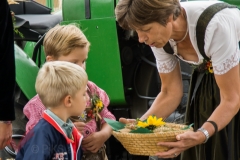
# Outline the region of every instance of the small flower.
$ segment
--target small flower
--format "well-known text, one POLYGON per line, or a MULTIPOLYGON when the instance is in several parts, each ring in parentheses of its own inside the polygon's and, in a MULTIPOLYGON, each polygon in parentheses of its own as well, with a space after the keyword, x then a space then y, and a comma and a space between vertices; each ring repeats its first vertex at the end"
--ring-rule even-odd
POLYGON ((96 118, 96 120, 101 119, 102 119, 101 115, 99 113, 103 110, 104 106, 102 101, 99 96, 99 94, 98 96, 95 92, 93 95, 90 95, 91 99, 91 102, 89 107, 92 109, 87 112, 87 116, 90 118, 96 118))
POLYGON ((99 109, 101 109, 103 106, 103 104, 101 100, 96 100, 95 106, 99 109))
POLYGON ((84 121, 86 121, 87 115, 86 111, 84 111, 79 117, 78 115, 79 120, 84 121))
POLYGON ((154 130, 156 127, 164 125, 166 123, 161 119, 163 118, 158 118, 155 116, 149 116, 147 120, 148 121, 141 121, 139 120, 137 124, 137 126, 144 128, 146 128, 150 130, 154 130))
POLYGON ((206 66, 205 64, 206 73, 208 74, 209 73, 213 73, 212 61, 210 60, 205 62, 206 66))
POLYGON ((93 110, 89 110, 87 114, 88 117, 92 117, 93 113, 93 110))
POLYGON ((206 74, 210 73, 214 73, 212 65, 212 61, 210 60, 206 60, 204 59, 202 64, 195 66, 196 65, 192 65, 194 70, 196 69, 198 72, 205 72, 206 74))

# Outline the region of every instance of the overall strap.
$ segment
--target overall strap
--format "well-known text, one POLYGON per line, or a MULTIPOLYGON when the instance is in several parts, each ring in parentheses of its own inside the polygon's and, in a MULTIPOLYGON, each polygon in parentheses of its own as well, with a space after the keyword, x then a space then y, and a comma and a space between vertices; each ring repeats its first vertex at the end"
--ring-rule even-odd
MULTIPOLYGON (((204 10, 202 14, 200 16, 197 23, 196 30, 196 35, 198 48, 201 54, 206 60, 210 60, 210 58, 206 56, 204 49, 205 42, 204 41, 206 28, 209 23, 215 14, 219 11, 226 8, 237 8, 237 6, 232 5, 225 3, 215 3, 204 10)), ((162 48, 164 49, 166 53, 170 54, 174 54, 174 52, 169 42, 167 42, 165 46, 162 48)))
POLYGON ((170 54, 174 54, 174 52, 169 42, 170 41, 168 41, 163 48, 166 53, 170 54))
POLYGON ((215 14, 220 11, 226 8, 237 8, 237 6, 235 6, 225 3, 215 3, 204 10, 200 16, 197 23, 196 30, 196 35, 198 48, 201 54, 204 58, 206 60, 210 60, 210 58, 206 56, 206 54, 204 50, 204 46, 205 44, 204 40, 205 38, 205 34, 207 26, 215 14))

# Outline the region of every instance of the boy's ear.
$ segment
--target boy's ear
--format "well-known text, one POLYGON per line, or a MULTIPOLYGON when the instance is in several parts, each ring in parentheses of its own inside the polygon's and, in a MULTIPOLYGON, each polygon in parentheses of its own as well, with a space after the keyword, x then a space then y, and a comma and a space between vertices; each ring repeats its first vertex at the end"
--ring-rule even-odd
POLYGON ((64 99, 64 106, 69 107, 73 106, 72 105, 72 99, 70 95, 67 95, 64 99))
POLYGON ((46 60, 47 62, 52 61, 54 61, 54 58, 53 57, 48 55, 47 57, 46 55, 46 60))

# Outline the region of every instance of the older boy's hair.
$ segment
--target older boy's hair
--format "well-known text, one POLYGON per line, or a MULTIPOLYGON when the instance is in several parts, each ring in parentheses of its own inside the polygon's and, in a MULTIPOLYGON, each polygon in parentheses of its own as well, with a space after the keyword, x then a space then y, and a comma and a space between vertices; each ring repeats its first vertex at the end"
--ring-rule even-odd
POLYGON ((179 0, 119 0, 119 1, 115 9, 116 19, 119 25, 123 28, 129 30, 135 30, 140 27, 147 24, 154 22, 157 22, 164 26, 166 26, 168 18, 172 13, 174 21, 181 13, 181 8, 179 0))
POLYGON ((63 61, 52 61, 50 62, 46 62, 39 71, 36 81, 35 85, 36 91, 41 99, 43 104, 47 107, 54 107, 60 104, 63 99, 68 95, 74 96, 77 92, 78 91, 87 85, 88 77, 84 69, 81 67, 75 64, 69 62, 63 61))
POLYGON ((44 53, 45 51, 46 56, 53 56, 51 57, 57 58, 62 55, 66 56, 67 55, 73 50, 78 47, 83 48, 88 47, 91 45, 90 44, 83 32, 75 25, 73 24, 70 24, 66 25, 58 25, 50 29, 45 36, 43 44, 44 48, 44 53))

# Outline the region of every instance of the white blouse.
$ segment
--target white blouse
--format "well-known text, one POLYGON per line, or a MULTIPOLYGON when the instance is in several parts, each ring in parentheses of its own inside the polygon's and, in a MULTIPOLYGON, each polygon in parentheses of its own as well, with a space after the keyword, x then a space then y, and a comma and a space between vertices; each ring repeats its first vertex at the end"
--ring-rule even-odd
MULTIPOLYGON (((211 58, 214 72, 214 74, 220 75, 225 73, 238 64, 240 56, 239 46, 238 42, 240 41, 240 11, 236 8, 226 8, 216 14, 211 20, 208 25, 206 29, 205 36, 205 45, 204 47, 206 55, 211 58)), ((199 60, 198 62, 189 61, 185 60, 177 54, 177 49, 174 49, 174 55, 169 54, 164 51, 163 48, 158 48, 152 47, 152 50, 155 56, 159 73, 168 73, 172 71, 175 67, 178 61, 178 58, 188 63, 198 65, 203 62, 203 58, 198 49, 197 44, 196 36, 196 32, 195 28, 199 17, 205 8, 214 3, 220 3, 216 1, 191 1, 189 2, 181 2, 181 6, 185 9, 186 12, 190 39, 194 48, 197 53, 199 60)), ((170 43, 172 47, 175 45, 175 41, 170 39, 170 43)))

